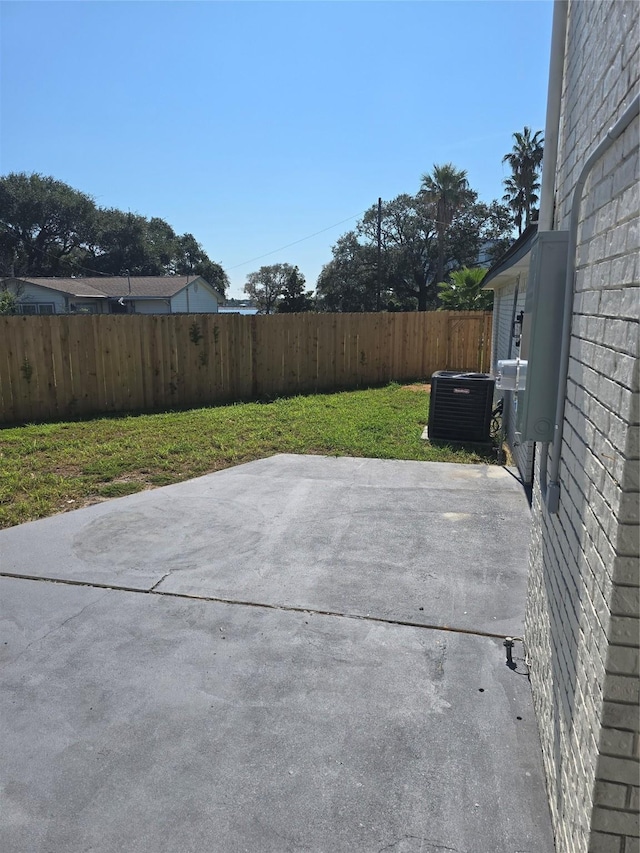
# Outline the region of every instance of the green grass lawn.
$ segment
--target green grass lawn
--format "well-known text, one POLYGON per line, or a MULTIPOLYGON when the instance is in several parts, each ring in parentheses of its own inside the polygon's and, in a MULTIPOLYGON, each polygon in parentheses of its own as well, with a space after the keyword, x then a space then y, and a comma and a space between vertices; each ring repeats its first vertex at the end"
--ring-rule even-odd
POLYGON ((281 399, 267 403, 247 403, 160 414, 101 418, 90 420, 0 429, 0 528, 152 487, 160 486, 281 452, 467 463, 496 461, 493 455, 459 447, 433 446, 419 438, 428 419, 429 395, 423 391, 392 385, 377 389, 281 399))

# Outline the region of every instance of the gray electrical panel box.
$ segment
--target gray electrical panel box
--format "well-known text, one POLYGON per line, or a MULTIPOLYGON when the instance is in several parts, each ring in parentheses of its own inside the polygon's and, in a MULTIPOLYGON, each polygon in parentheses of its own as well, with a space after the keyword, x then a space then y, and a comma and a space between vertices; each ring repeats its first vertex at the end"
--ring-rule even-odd
POLYGON ((568 243, 568 232, 564 231, 538 232, 532 251, 525 303, 520 353, 520 359, 526 362, 526 389, 517 393, 516 436, 518 441, 529 440, 543 442, 552 441, 554 437, 556 401, 558 387, 568 243))

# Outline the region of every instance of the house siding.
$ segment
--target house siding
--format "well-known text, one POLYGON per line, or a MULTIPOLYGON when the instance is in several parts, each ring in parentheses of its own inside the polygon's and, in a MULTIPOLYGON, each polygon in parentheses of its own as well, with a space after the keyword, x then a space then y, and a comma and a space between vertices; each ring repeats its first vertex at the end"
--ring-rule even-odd
POLYGON ((3 283, 13 293, 18 293, 18 301, 22 304, 41 304, 45 303, 55 305, 54 310, 56 314, 62 314, 67 312, 65 297, 63 293, 26 282, 18 281, 9 279, 5 279, 3 283))
POLYGON ((106 286, 101 285, 101 279, 90 279, 88 283, 81 280, 59 280, 60 286, 67 291, 52 289, 44 284, 37 284, 19 279, 1 279, 0 284, 15 292, 17 287, 20 292, 20 302, 31 304, 54 303, 56 314, 74 312, 77 305, 79 309, 91 307, 94 313, 111 313, 121 293, 127 311, 140 314, 193 313, 218 313, 219 295, 203 278, 195 278, 171 297, 162 297, 157 294, 171 292, 172 287, 167 287, 167 280, 174 286, 179 286, 187 281, 187 277, 183 275, 175 285, 170 277, 132 277, 133 290, 130 283, 128 291, 125 277, 116 281, 117 287, 113 287, 115 277, 107 277, 106 286), (92 287, 96 295, 90 296, 71 296, 77 286, 79 290, 92 287))
POLYGON ((135 300, 133 309, 136 314, 166 314, 171 312, 169 301, 165 299, 161 300, 148 299, 146 300, 135 300))
MULTIPOLYGON (((527 280, 527 273, 522 273, 509 284, 496 287, 494 292, 492 370, 495 374, 497 370, 497 361, 517 357, 518 353, 512 334, 512 319, 517 287, 516 314, 524 308, 527 280)), ((496 392, 504 399, 503 418, 505 438, 524 483, 530 484, 532 480, 532 472, 534 448, 533 442, 518 442, 515 437, 516 419, 516 395, 511 392, 496 392)))
POLYGON ((194 281, 172 298, 171 305, 173 313, 218 313, 218 299, 208 286, 201 281, 194 281))
MULTIPOLYGON (((639 124, 637 118, 595 166, 587 182, 581 207, 568 381, 560 473, 561 498, 558 514, 552 515, 544 508, 537 476, 533 492, 533 517, 525 638, 530 664, 532 690, 541 739, 557 853, 638 853, 639 761, 639 556, 638 499, 639 443, 638 342, 639 124)), ((584 161, 639 90, 639 3, 616 0, 588 3, 571 1, 569 10, 556 187, 555 229, 567 229, 573 190, 584 161)))

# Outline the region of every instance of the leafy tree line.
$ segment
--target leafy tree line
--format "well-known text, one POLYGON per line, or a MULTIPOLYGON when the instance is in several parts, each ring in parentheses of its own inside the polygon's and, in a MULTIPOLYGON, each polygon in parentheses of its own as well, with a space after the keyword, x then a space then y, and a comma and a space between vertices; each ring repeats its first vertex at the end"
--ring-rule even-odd
POLYGON ((264 267, 248 276, 245 290, 264 313, 282 310, 317 310, 351 312, 383 310, 426 310, 440 307, 461 310, 492 308, 492 293, 480 290, 486 267, 501 255, 512 241, 514 228, 521 234, 535 216, 543 149, 541 135, 525 127, 523 133, 515 133, 513 150, 502 158, 511 168, 511 175, 504 180, 505 192, 501 202, 482 203, 468 182, 467 173, 450 163, 434 166, 432 172, 424 174, 416 195, 402 194, 382 205, 380 228, 380 263, 378 259, 378 208, 372 206, 354 228, 339 238, 332 250, 333 259, 323 267, 317 282, 315 301, 310 291, 303 295, 304 279, 296 268, 281 264, 264 267), (287 290, 293 283, 297 289, 294 297, 287 290))
MULTIPOLYGON (((449 163, 436 166, 423 176, 417 194, 402 194, 382 205, 380 228, 380 262, 378 258, 378 206, 369 208, 354 229, 341 236, 332 249, 332 259, 323 267, 316 285, 316 296, 305 288, 305 277, 291 264, 264 266, 249 275, 244 289, 263 313, 321 310, 329 311, 424 310, 440 307, 457 308, 486 307, 492 298, 480 290, 480 256, 486 265, 496 259, 510 244, 514 228, 520 235, 535 217, 543 149, 541 134, 525 127, 523 133, 513 133, 514 148, 502 158, 511 167, 511 175, 504 180, 505 192, 502 200, 484 204, 469 184, 466 172, 449 163)), ((200 274, 224 295, 229 280, 221 266, 211 260, 192 234, 177 235, 167 221, 98 206, 91 197, 54 178, 37 174, 13 173, 0 178, 0 276, 130 275, 200 274)))
POLYGON ((439 227, 421 198, 404 195, 382 205, 380 279, 378 275, 377 242, 377 205, 368 210, 355 229, 340 237, 333 249, 333 260, 324 266, 317 283, 317 297, 304 289, 305 280, 298 268, 286 263, 264 266, 248 275, 244 290, 261 313, 296 312, 317 310, 332 312, 365 312, 378 310, 425 310, 443 306, 454 308, 483 308, 491 303, 491 294, 479 292, 472 298, 468 285, 469 273, 477 282, 477 270, 467 270, 465 264, 475 264, 484 244, 497 257, 509 244, 512 225, 507 209, 496 203, 489 206, 475 202, 476 194, 466 189, 465 194, 471 201, 466 210, 453 212, 454 204, 450 203, 446 214, 452 218, 448 228, 439 227), (468 277, 439 284, 446 268, 466 271, 468 277))
POLYGON ((312 291, 305 291, 305 278, 298 268, 287 263, 280 263, 261 267, 258 271, 249 274, 244 289, 261 314, 283 313, 296 313, 315 310, 315 304, 312 291))
POLYGON ((353 230, 342 236, 333 248, 333 259, 322 268, 317 285, 318 298, 327 311, 373 311, 377 304, 387 310, 433 310, 441 305, 439 283, 444 282, 452 271, 468 266, 476 266, 483 252, 489 262, 500 255, 510 243, 513 224, 509 209, 497 202, 487 204, 478 201, 477 193, 469 187, 465 170, 458 170, 453 164, 435 165, 433 171, 423 176, 421 186, 416 195, 403 194, 382 204, 380 230, 381 258, 378 270, 377 250, 378 208, 372 205, 353 230))
POLYGON ((38 174, 12 173, 0 178, 0 276, 89 276, 99 274, 121 275, 127 272, 132 275, 200 274, 224 295, 228 282, 227 275, 219 264, 211 260, 192 234, 177 235, 166 221, 157 217, 148 218, 116 209, 98 207, 91 197, 58 180, 38 174))

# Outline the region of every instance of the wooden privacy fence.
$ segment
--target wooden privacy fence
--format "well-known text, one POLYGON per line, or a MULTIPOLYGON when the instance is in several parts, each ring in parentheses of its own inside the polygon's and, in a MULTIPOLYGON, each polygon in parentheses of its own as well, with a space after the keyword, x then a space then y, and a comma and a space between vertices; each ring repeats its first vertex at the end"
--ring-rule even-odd
POLYGON ((491 314, 474 312, 417 312, 369 314, 306 314, 258 316, 208 314, 186 315, 77 315, 0 317, 0 423, 14 423, 56 419, 111 412, 156 410, 308 392, 338 390, 427 377, 437 369, 456 369, 487 372, 490 364, 491 314))

